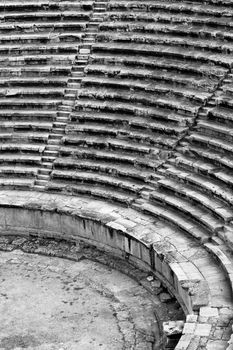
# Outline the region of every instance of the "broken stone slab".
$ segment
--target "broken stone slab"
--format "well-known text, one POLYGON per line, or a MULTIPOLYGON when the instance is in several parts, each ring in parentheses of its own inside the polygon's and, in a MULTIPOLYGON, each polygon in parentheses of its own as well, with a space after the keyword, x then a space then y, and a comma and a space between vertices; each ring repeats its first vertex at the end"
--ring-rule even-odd
POLYGON ((188 291, 188 293, 191 297, 191 301, 193 310, 199 310, 201 306, 206 306, 209 304, 210 292, 209 287, 207 281, 199 280, 188 280, 186 281, 181 281, 181 286, 183 289, 188 291))
POLYGON ((144 287, 145 288, 151 292, 152 294, 156 295, 160 294, 163 290, 164 289, 161 282, 153 277, 154 276, 148 276, 148 277, 141 279, 140 282, 144 287))
POLYGON ((172 337, 176 335, 181 335, 183 331, 184 325, 184 321, 182 320, 178 320, 180 321, 171 321, 163 322, 163 330, 164 334, 168 337, 172 337))

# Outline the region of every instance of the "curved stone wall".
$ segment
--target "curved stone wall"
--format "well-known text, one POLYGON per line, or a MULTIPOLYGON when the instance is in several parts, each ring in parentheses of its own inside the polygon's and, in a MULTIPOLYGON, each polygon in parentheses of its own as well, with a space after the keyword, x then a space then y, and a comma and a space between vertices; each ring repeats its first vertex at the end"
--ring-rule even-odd
POLYGON ((78 234, 119 254, 134 262, 154 271, 164 279, 190 316, 178 349, 225 349, 230 338, 232 315, 231 291, 233 278, 232 261, 233 236, 232 111, 232 72, 233 4, 226 0, 189 1, 85 0, 80 1, 28 0, 23 2, 7 0, 1 5, 0 28, 0 202, 2 214, 2 233, 11 231, 11 227, 18 230, 22 221, 22 233, 29 228, 34 233, 43 228, 45 236, 70 234, 69 239, 75 239, 79 225, 78 234), (198 304, 201 297, 206 306, 198 304), (67 225, 69 231, 60 229, 67 225), (93 228, 98 235, 93 237, 93 228))
POLYGON ((181 235, 172 236, 165 230, 162 237, 157 229, 157 222, 152 218, 139 213, 131 209, 120 208, 114 205, 81 197, 72 198, 68 196, 54 195, 27 192, 4 191, 0 192, 1 204, 0 210, 1 218, 1 235, 10 235, 35 236, 62 239, 74 242, 81 239, 102 249, 128 260, 132 264, 159 277, 184 308, 187 318, 182 337, 176 349, 185 349, 196 344, 200 350, 203 343, 207 350, 214 346, 220 349, 226 349, 231 332, 232 306, 232 291, 230 287, 231 275, 230 276, 231 262, 220 248, 212 243, 208 243, 204 247, 181 235), (215 254, 220 259, 222 266, 215 260, 215 254), (228 278, 224 275, 224 270, 229 273, 228 278), (223 335, 219 336, 219 332, 223 335))

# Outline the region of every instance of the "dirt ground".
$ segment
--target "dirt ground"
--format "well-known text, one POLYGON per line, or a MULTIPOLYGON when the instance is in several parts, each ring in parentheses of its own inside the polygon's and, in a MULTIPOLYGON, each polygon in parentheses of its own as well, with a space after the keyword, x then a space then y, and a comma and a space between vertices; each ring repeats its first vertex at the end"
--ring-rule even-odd
POLYGON ((0 237, 0 350, 22 349, 53 350, 153 350, 162 349, 163 340, 161 330, 162 321, 182 318, 183 313, 176 301, 169 294, 160 282, 146 273, 133 267, 125 261, 101 252, 94 248, 88 246, 37 239, 25 239, 14 237, 0 237))
POLYGON ((156 321, 153 310, 153 303, 148 301, 147 292, 133 280, 124 274, 100 264, 86 259, 78 262, 36 255, 30 255, 17 250, 11 252, 1 252, 0 257, 1 270, 0 283, 0 312, 1 318, 0 341, 0 348, 8 350, 13 349, 48 349, 91 350, 95 349, 110 350, 135 349, 137 340, 141 343, 142 349, 151 348, 151 341, 156 334, 156 321), (147 310, 144 315, 144 306, 147 310))

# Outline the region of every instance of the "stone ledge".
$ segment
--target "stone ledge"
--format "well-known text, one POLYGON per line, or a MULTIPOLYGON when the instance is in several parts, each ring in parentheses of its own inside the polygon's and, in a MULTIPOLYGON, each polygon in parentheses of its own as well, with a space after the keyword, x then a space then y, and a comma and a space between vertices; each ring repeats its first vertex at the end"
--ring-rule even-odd
POLYGON ((221 265, 228 277, 231 286, 231 290, 233 293, 233 266, 232 262, 224 252, 222 248, 221 250, 221 245, 219 246, 217 246, 211 243, 208 243, 204 244, 205 248, 210 252, 221 265))
POLYGON ((211 295, 207 281, 203 277, 199 279, 192 279, 196 274, 196 266, 192 264, 192 259, 183 259, 177 254, 180 250, 173 240, 172 236, 166 239, 159 236, 156 231, 156 222, 149 217, 133 210, 82 197, 73 198, 62 195, 51 195, 44 193, 13 191, 0 191, 0 234, 18 234, 22 236, 29 235, 62 239, 73 241, 81 239, 115 255, 123 257, 136 266, 157 275, 164 283, 169 290, 179 301, 187 315, 187 323, 180 341, 175 350, 198 349, 225 349, 226 340, 211 339, 211 335, 215 330, 218 318, 224 321, 226 316, 230 319, 232 315, 232 309, 229 309, 229 314, 224 316, 221 308, 211 308, 211 295), (143 230, 137 230, 139 223, 143 223, 143 230), (217 317, 217 313, 222 316, 217 317))

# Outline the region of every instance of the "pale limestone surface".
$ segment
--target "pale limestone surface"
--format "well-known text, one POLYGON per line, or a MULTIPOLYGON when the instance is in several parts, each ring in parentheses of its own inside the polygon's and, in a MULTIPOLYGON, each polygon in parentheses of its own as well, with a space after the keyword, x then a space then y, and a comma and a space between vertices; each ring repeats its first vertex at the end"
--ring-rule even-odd
POLYGON ((1 287, 0 298, 1 328, 0 333, 0 349, 9 350, 14 349, 61 350, 88 350, 97 349, 101 350, 146 349, 151 349, 151 342, 154 337, 160 338, 154 311, 155 305, 150 299, 149 293, 133 279, 113 269, 107 267, 99 263, 84 259, 78 262, 58 258, 24 253, 17 250, 11 252, 0 252, 1 273, 0 280, 1 287))

